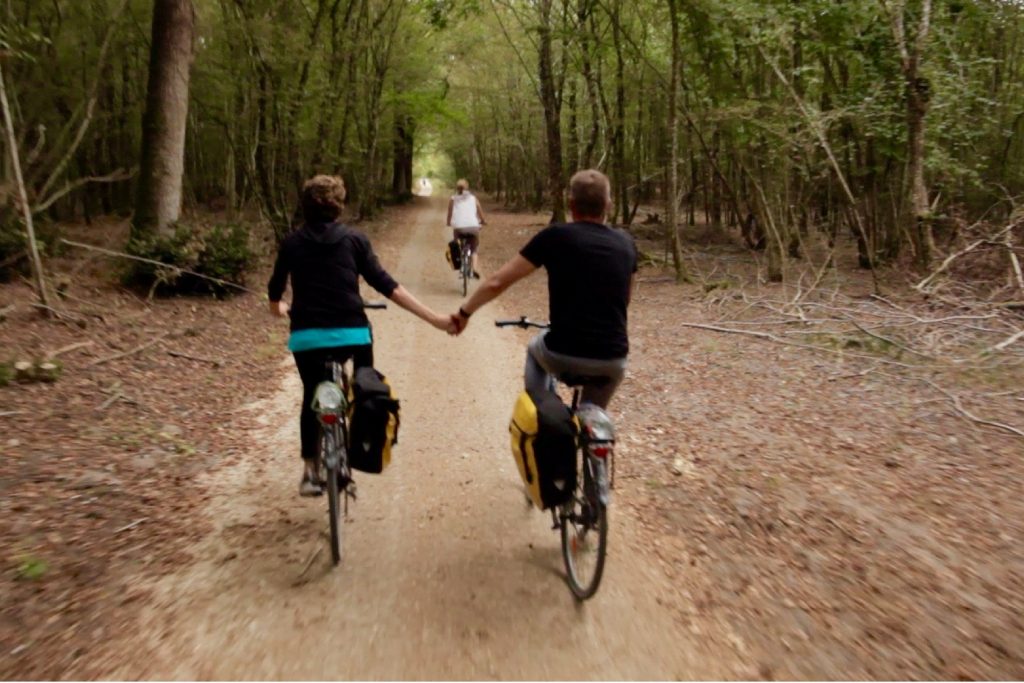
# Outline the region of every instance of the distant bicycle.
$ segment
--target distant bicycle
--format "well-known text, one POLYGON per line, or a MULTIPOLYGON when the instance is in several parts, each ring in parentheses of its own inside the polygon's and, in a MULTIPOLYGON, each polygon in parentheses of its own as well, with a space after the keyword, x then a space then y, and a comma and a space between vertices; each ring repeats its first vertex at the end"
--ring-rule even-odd
POLYGON ((460 274, 462 289, 462 295, 466 296, 468 292, 469 282, 473 275, 472 262, 472 258, 473 252, 470 239, 462 234, 456 237, 459 245, 460 255, 460 274))
MULTIPOLYGON (((342 554, 342 513, 347 519, 349 499, 356 500, 356 489, 348 459, 349 427, 347 416, 348 400, 352 378, 351 359, 330 357, 325 363, 325 379, 316 388, 312 407, 318 418, 320 426, 319 450, 317 458, 316 470, 320 481, 327 482, 328 506, 332 562, 335 566, 340 562, 342 554)), ((386 303, 366 303, 364 309, 386 309, 386 303)))
MULTIPOLYGON (((550 389, 554 391, 556 380, 571 388, 573 393, 570 409, 581 425, 576 462, 577 471, 576 488, 570 500, 551 510, 553 528, 561 531, 562 553, 567 575, 567 582, 573 594, 580 600, 590 599, 596 592, 602 578, 607 550, 608 516, 614 473, 614 427, 604 411, 590 404, 580 407, 581 390, 585 386, 599 386, 608 382, 608 378, 565 374, 551 380, 550 389)), ((517 320, 496 321, 496 327, 510 327, 548 329, 550 324, 533 322, 524 316, 517 320)))

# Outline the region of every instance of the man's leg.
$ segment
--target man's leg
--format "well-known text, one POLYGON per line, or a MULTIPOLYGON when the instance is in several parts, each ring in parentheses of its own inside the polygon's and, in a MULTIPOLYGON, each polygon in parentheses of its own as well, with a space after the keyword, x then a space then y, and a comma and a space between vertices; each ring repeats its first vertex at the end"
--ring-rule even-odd
POLYGON ((626 365, 626 358, 605 360, 574 357, 554 352, 548 349, 544 341, 544 333, 534 338, 528 346, 528 356, 544 372, 558 377, 566 373, 596 377, 606 377, 609 381, 604 385, 583 387, 581 401, 595 404, 605 410, 624 377, 626 365))
POLYGON ((538 361, 534 354, 534 346, 539 343, 542 345, 542 340, 545 332, 538 335, 529 343, 527 351, 524 372, 524 385, 526 390, 530 392, 537 393, 545 391, 549 388, 550 380, 550 375, 538 361))

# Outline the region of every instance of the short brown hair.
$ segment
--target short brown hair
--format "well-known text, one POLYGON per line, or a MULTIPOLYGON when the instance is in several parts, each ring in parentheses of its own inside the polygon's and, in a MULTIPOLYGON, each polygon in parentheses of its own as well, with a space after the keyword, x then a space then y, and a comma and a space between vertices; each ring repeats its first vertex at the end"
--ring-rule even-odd
POLYGON ((607 176, 599 171, 592 169, 580 170, 570 179, 570 196, 575 212, 584 217, 592 217, 603 216, 611 202, 610 182, 607 176))
POLYGON ((346 189, 343 181, 339 176, 317 175, 305 182, 302 189, 301 202, 304 217, 307 222, 317 222, 332 221, 338 218, 341 213, 346 195, 346 189))

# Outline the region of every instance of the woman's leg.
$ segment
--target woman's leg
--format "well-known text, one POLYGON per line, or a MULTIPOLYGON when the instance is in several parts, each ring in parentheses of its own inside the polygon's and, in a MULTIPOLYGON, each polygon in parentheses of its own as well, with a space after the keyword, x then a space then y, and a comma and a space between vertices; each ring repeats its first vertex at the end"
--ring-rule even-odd
POLYGON ((297 352, 293 354, 298 371, 303 384, 303 396, 300 414, 301 457, 309 463, 316 458, 318 445, 319 427, 316 415, 311 407, 317 385, 324 378, 324 364, 326 356, 324 350, 316 349, 307 351, 297 352))

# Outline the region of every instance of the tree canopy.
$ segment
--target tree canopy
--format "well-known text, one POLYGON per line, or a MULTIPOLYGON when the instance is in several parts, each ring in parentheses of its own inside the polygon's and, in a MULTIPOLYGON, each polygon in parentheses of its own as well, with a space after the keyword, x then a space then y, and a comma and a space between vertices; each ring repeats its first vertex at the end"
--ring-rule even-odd
MULTIPOLYGON (((367 216, 383 203, 409 195, 414 171, 463 176, 506 203, 548 209, 560 217, 566 179, 578 167, 601 167, 614 181, 617 223, 630 224, 641 204, 662 203, 692 224, 705 221, 715 231, 743 225, 751 247, 765 242, 777 270, 784 259, 799 255, 806 235, 850 236, 858 242, 862 265, 870 267, 910 254, 925 267, 956 222, 1009 214, 1024 184, 1024 4, 1009 0, 892 0, 731 2, 691 0, 173 0, 195 9, 195 23, 183 181, 184 205, 228 210, 257 206, 280 235, 294 222, 296 190, 315 171, 344 175, 355 214, 367 216)), ((2 10, 3 63, 32 211, 47 218, 79 218, 131 210, 140 161, 153 0, 96 0, 46 3, 14 0, 2 10)), ((14 194, 4 190, 1 233, 15 232, 14 194)), ((11 186, 10 164, 3 165, 4 188, 11 186)))

